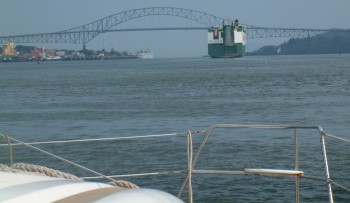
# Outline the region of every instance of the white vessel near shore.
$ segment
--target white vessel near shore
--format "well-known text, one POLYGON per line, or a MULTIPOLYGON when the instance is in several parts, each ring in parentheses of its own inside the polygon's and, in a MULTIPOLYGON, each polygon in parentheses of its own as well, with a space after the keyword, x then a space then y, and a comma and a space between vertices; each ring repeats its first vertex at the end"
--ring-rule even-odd
POLYGON ((154 56, 153 52, 148 49, 144 50, 141 50, 137 52, 136 53, 137 58, 144 59, 150 59, 154 58, 154 56))

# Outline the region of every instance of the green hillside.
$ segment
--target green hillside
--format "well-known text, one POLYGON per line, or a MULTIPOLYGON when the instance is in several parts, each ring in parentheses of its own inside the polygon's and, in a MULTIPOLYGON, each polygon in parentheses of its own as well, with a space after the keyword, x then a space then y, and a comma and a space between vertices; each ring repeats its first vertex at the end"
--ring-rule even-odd
POLYGON ((246 54, 249 55, 286 55, 309 54, 333 54, 350 53, 350 30, 342 30, 344 31, 329 32, 311 37, 300 39, 295 39, 293 38, 286 42, 277 46, 267 46, 263 47, 258 50, 246 54))

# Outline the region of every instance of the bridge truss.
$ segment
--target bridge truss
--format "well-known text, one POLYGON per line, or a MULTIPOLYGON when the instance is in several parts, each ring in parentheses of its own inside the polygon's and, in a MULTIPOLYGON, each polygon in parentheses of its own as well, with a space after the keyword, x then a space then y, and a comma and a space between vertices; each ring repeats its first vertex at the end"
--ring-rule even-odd
POLYGON ((279 37, 300 38, 304 38, 313 36, 321 34, 328 32, 332 32, 339 31, 341 30, 337 30, 317 29, 308 29, 288 28, 269 28, 261 27, 249 26, 245 29, 247 29, 247 38, 249 39, 262 38, 279 37))
MULTIPOLYGON (((78 27, 57 32, 36 34, 6 36, 0 37, 0 43, 5 43, 8 39, 16 43, 56 43, 79 44, 85 45, 90 41, 102 33, 113 32, 138 31, 165 30, 206 30, 211 27, 217 26, 221 26, 225 20, 225 19, 206 13, 188 9, 168 7, 153 7, 149 8, 143 8, 126 11, 115 14, 78 27), (129 22, 129 21, 148 16, 170 16, 177 17, 197 22, 201 26, 181 27, 165 27, 131 28, 125 29, 117 27, 118 25, 129 22)), ((313 36, 327 32, 337 30, 315 29, 302 29, 280 28, 270 28, 245 25, 246 27, 248 39, 275 37, 282 37, 303 38, 313 36)))
MULTIPOLYGON (((188 9, 168 7, 152 7, 150 8, 144 8, 131 10, 118 13, 72 29, 65 30, 57 32, 49 33, 10 36, 0 37, 0 42, 10 39, 14 42, 21 43, 60 43, 81 44, 85 44, 87 43, 100 34, 108 32, 125 31, 133 31, 133 30, 114 29, 115 26, 129 21, 135 19, 148 16, 171 16, 183 18, 197 22, 203 26, 201 27, 196 27, 192 29, 207 29, 211 26, 216 25, 222 25, 223 19, 219 17, 206 13, 188 9)), ((179 27, 170 29, 189 29, 191 28, 179 27)), ((141 30, 154 30, 151 28, 145 28, 141 30)), ((135 29, 134 31, 140 31, 140 29, 135 29)), ((163 28, 165 30, 170 28, 163 28)))

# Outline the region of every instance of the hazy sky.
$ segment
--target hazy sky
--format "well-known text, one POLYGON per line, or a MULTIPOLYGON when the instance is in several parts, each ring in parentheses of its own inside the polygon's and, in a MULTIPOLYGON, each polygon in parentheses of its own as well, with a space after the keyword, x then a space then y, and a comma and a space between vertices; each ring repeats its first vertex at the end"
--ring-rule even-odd
MULTIPOLYGON (((160 6, 178 7, 192 9, 209 13, 224 18, 239 19, 242 23, 259 26, 295 28, 350 28, 350 0, 238 0, 124 0, 62 0, 58 1, 48 0, 1 0, 0 25, 0 36, 32 33, 53 32, 76 27, 119 12, 137 8, 160 6)), ((103 49, 110 50, 112 47, 117 50, 127 50, 133 52, 143 48, 148 48, 154 51, 156 56, 199 56, 207 54, 207 31, 169 31, 112 33, 104 34, 99 36, 86 45, 88 49, 103 49)), ((248 40, 248 50, 254 49, 267 44, 283 42, 287 39, 248 40)), ((44 44, 36 46, 81 49, 79 45, 44 44)))

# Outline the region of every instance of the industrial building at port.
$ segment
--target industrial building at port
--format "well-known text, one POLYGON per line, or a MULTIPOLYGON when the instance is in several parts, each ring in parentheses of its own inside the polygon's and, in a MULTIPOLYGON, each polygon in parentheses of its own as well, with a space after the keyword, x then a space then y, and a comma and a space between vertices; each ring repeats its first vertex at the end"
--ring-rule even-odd
POLYGON ((3 61, 7 62, 16 61, 45 60, 49 60, 60 59, 64 57, 65 55, 65 51, 47 50, 43 48, 37 48, 30 50, 30 53, 23 53, 16 51, 14 43, 10 41, 9 41, 4 45, 2 46, 1 59, 3 61))
POLYGON ((53 60, 90 60, 113 59, 132 59, 137 58, 136 55, 130 53, 126 51, 119 52, 112 50, 108 52, 104 50, 94 52, 90 50, 85 50, 86 53, 84 53, 84 50, 80 51, 64 50, 58 50, 41 48, 31 47, 30 48, 26 47, 26 51, 16 51, 14 43, 8 40, 7 43, 1 47, 2 49, 0 57, 0 62, 30 61, 53 60))

